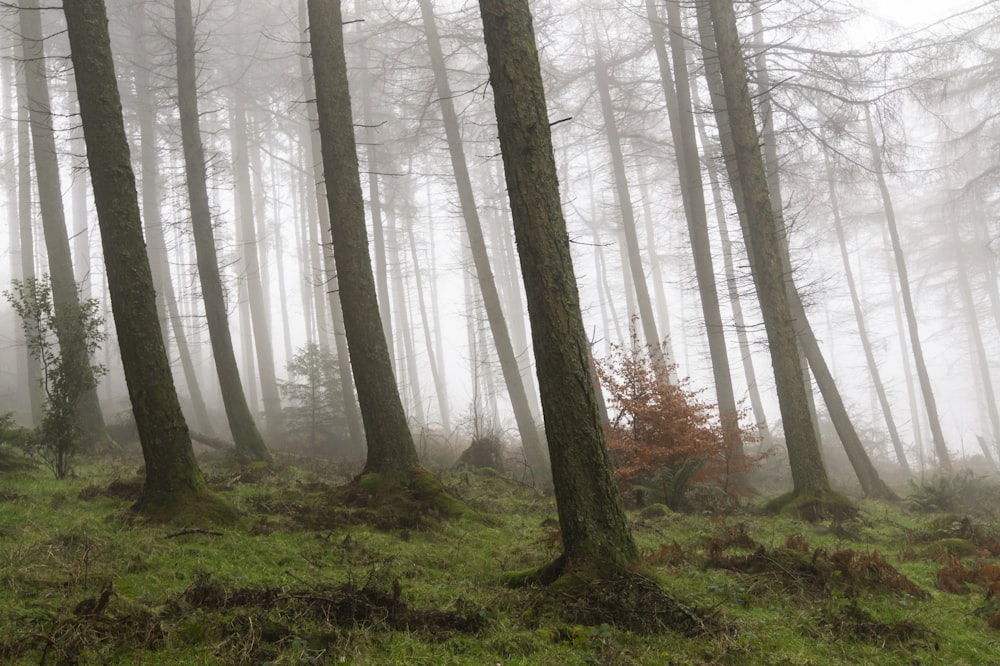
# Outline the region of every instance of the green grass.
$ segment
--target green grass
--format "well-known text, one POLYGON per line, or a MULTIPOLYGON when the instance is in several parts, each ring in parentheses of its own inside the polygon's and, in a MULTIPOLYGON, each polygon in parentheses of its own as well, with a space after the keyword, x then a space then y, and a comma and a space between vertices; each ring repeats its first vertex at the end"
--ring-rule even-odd
POLYGON ((76 478, 59 482, 42 469, 0 474, 0 663, 217 664, 817 664, 986 664, 1000 661, 1000 632, 987 624, 1000 607, 979 583, 968 583, 968 594, 952 594, 936 588, 937 572, 955 556, 968 568, 1000 561, 989 542, 997 527, 987 510, 1000 511, 1000 492, 979 489, 975 514, 917 514, 898 506, 860 501, 861 518, 841 523, 809 523, 747 510, 725 517, 668 513, 647 518, 631 510, 633 533, 667 591, 713 618, 714 631, 699 635, 639 635, 607 625, 584 627, 538 612, 539 590, 504 588, 502 574, 543 564, 560 554, 553 501, 496 473, 468 471, 441 474, 444 485, 473 509, 459 518, 429 526, 414 515, 411 526, 397 516, 394 528, 377 529, 365 524, 366 510, 331 505, 335 487, 348 480, 333 468, 284 466, 242 473, 219 462, 204 464, 211 486, 242 515, 236 527, 185 529, 185 525, 146 523, 129 512, 130 498, 105 493, 112 481, 128 481, 139 464, 82 466, 76 478), (858 557, 877 553, 928 595, 926 599, 885 584, 877 564, 842 572, 828 563, 849 549, 858 557), (790 537, 802 547, 797 556, 784 548, 790 537), (982 541, 970 543, 966 515, 982 541))

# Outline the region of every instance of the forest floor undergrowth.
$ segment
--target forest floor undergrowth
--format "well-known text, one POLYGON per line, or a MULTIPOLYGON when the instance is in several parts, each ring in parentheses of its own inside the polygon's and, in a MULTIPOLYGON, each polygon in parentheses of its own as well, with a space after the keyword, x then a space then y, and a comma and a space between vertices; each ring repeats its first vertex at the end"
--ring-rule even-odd
POLYGON ((505 588, 502 574, 546 563, 561 552, 553 499, 491 470, 443 472, 438 476, 473 511, 445 522, 407 510, 404 497, 388 511, 359 504, 343 505, 341 487, 350 478, 333 464, 282 458, 276 466, 242 471, 220 460, 202 463, 212 489, 238 509, 241 523, 227 528, 146 523, 128 510, 142 486, 134 474, 140 461, 81 465, 75 478, 57 482, 42 468, 0 474, 0 664, 725 664, 1000 664, 1000 484, 980 483, 974 501, 946 512, 861 501, 858 519, 812 523, 759 513, 752 504, 728 515, 675 513, 659 505, 628 512, 647 565, 672 595, 713 618, 714 631, 641 635, 608 625, 574 625, 540 611, 539 590, 505 588))

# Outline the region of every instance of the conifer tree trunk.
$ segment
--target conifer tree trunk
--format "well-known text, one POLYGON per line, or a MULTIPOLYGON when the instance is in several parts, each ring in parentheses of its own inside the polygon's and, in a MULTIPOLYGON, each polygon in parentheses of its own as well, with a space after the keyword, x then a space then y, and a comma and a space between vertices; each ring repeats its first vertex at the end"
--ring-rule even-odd
MULTIPOLYGON (((362 455, 366 447, 366 437, 354 382, 353 365, 346 333, 331 232, 330 204, 323 173, 323 159, 320 135, 318 129, 319 119, 316 102, 307 102, 306 112, 308 125, 303 130, 308 133, 301 139, 315 197, 323 251, 324 288, 328 294, 336 353, 339 364, 341 388, 348 427, 352 453, 362 455)), ((302 79, 305 83, 313 78, 307 45, 303 44, 299 60, 302 79)), ((299 0, 299 25, 303 34, 307 33, 309 23, 306 0, 299 0)), ((316 98, 311 93, 308 98, 316 98)))
POLYGON ((23 0, 18 11, 23 48, 26 94, 40 208, 51 283, 56 333, 62 355, 69 368, 74 368, 73 374, 81 378, 90 377, 90 386, 78 399, 76 406, 77 420, 89 446, 110 441, 98 399, 97 386, 83 340, 66 332, 64 322, 79 310, 80 299, 75 278, 63 204, 52 117, 52 109, 48 87, 39 0, 23 0))
POLYGON ((174 0, 177 49, 178 97, 188 193, 198 269, 212 349, 226 413, 238 457, 248 461, 270 461, 271 457, 253 419, 243 389, 233 347, 214 239, 207 187, 204 153, 200 134, 195 59, 195 42, 190 0, 174 0))
POLYGON ((900 436, 897 429, 890 405, 873 352, 851 266, 842 222, 832 166, 827 152, 824 148, 824 160, 833 220, 836 231, 846 278, 861 342, 883 416, 885 420, 898 462, 907 475, 911 473, 900 436))
POLYGON ((79 102, 104 253, 107 280, 111 298, 122 363, 146 465, 145 482, 136 510, 157 514, 176 510, 191 502, 203 519, 211 508, 205 497, 207 490, 193 452, 187 428, 174 387, 160 329, 150 266, 145 250, 136 191, 107 29, 108 22, 103 0, 72 0, 64 5, 79 102))
POLYGON ((710 0, 706 6, 699 6, 698 21, 703 34, 714 34, 715 50, 703 39, 706 61, 712 60, 719 69, 725 97, 724 111, 713 101, 720 130, 728 129, 733 143, 733 155, 738 179, 733 180, 732 187, 740 186, 747 222, 744 233, 754 281, 761 306, 778 394, 793 481, 793 495, 826 494, 831 489, 819 449, 802 375, 779 245, 781 230, 777 227, 770 198, 748 84, 748 78, 731 0, 710 0))
MULTIPOLYGON (((20 275, 21 280, 35 277, 35 249, 32 207, 31 144, 27 93, 24 78, 23 68, 18 68, 17 81, 17 154, 18 158, 17 179, 17 206, 19 235, 20 275)), ((24 360, 26 372, 27 384, 25 388, 28 394, 31 419, 31 425, 36 426, 42 422, 42 374, 40 360, 26 351, 21 356, 24 360)), ((23 40, 19 49, 19 57, 24 60, 23 40)), ((37 322, 27 322, 33 329, 37 327, 37 322)), ((23 337, 23 327, 17 326, 18 332, 23 337)))
POLYGON ((610 95, 610 75, 599 50, 594 60, 595 80, 599 97, 606 138, 609 148, 617 205, 621 215, 622 230, 625 241, 625 257, 627 269, 635 294, 641 328, 649 349, 653 367, 656 373, 665 377, 667 373, 667 362, 662 350, 662 342, 654 316, 641 257, 633 207, 626 173, 619 132, 610 95))
POLYGON ((241 100, 234 100, 230 115, 232 136, 233 166, 236 184, 238 217, 236 224, 242 230, 241 257, 245 263, 247 292, 249 297, 249 308, 263 405, 268 433, 275 434, 281 432, 282 426, 281 402, 277 382, 270 328, 265 300, 259 249, 260 240, 256 233, 255 216, 266 217, 266 211, 254 200, 250 178, 246 113, 241 100))
POLYGON ((460 203, 476 275, 494 344, 527 462, 538 474, 547 467, 542 447, 508 329, 490 262, 462 145, 461 135, 430 0, 419 0, 443 120, 460 203))
POLYGON ((149 58, 145 48, 144 31, 146 19, 146 7, 137 8, 138 17, 133 27, 133 45, 138 62, 133 74, 137 100, 135 111, 138 118, 141 168, 142 208, 148 258, 151 266, 153 283, 157 296, 161 330, 166 345, 167 323, 170 323, 192 405, 197 426, 203 433, 212 434, 213 430, 189 348, 188 339, 179 310, 169 264, 167 244, 162 223, 159 161, 157 143, 155 94, 149 82, 149 58))
POLYGON ((390 362, 389 352, 379 312, 368 241, 353 125, 339 0, 308 0, 309 34, 311 47, 324 172, 330 212, 332 240, 346 335, 368 448, 364 473, 407 475, 420 468, 412 436, 409 429, 390 362))
POLYGON ((613 480, 590 372, 589 343, 585 335, 566 226, 563 218, 547 113, 530 12, 526 0, 480 0, 502 154, 526 295, 564 552, 559 564, 566 568, 592 567, 605 576, 639 563, 639 553, 629 529, 617 488, 613 480))
POLYGON ((919 330, 909 284, 907 267, 900 240, 890 192, 884 177, 881 160, 869 111, 866 107, 866 128, 873 168, 881 194, 887 227, 891 241, 899 283, 900 293, 908 327, 912 352, 935 447, 938 463, 944 471, 951 472, 953 468, 941 426, 919 335, 919 330))
POLYGON ((669 69, 662 33, 652 0, 646 0, 646 10, 653 32, 674 146, 677 154, 678 170, 682 200, 688 227, 713 372, 720 421, 728 454, 729 468, 736 471, 731 478, 738 484, 743 484, 744 453, 718 294, 715 281, 715 272, 708 229, 707 213, 696 138, 687 64, 685 37, 682 33, 680 10, 676 2, 667 1, 667 11, 674 76, 669 69))

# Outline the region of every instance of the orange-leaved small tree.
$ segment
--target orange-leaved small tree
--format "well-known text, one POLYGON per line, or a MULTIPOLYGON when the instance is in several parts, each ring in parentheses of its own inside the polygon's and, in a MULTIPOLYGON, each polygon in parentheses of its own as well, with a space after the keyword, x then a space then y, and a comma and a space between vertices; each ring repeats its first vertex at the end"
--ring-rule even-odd
MULTIPOLYGON (((630 345, 613 345, 609 356, 597 364, 597 371, 607 395, 611 417, 607 434, 608 447, 615 467, 615 478, 623 486, 651 486, 662 492, 664 502, 676 509, 689 481, 695 480, 730 490, 730 480, 745 473, 756 460, 747 457, 738 462, 731 460, 716 406, 702 398, 703 391, 690 388, 689 378, 672 385, 666 378, 675 373, 655 371, 648 350, 641 344, 633 326, 630 345)), ((740 435, 745 445, 756 440, 751 429, 740 427, 740 435)))

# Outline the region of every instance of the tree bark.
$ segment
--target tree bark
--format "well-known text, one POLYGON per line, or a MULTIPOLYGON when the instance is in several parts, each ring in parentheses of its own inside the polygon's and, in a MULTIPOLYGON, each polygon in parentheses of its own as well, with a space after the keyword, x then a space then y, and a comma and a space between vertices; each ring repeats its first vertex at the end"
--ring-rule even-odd
POLYGON ((639 553, 629 529, 618 490, 614 483, 590 372, 589 343, 585 335, 567 231, 562 212, 547 112, 530 11, 526 0, 481 0, 480 4, 503 161, 527 302, 564 552, 561 562, 568 567, 594 567, 607 576, 611 569, 633 567, 639 563, 639 553))
POLYGON ((339 0, 308 0, 307 5, 324 173, 328 197, 333 247, 348 346, 368 447, 364 473, 408 474, 419 468, 418 458, 399 395, 379 312, 368 241, 353 125, 339 0))
POLYGON ((225 410, 238 456, 249 461, 270 461, 271 457, 258 430, 248 406, 234 352, 216 251, 206 181, 205 161, 200 133, 195 62, 195 41, 190 0, 174 0, 177 48, 178 98, 186 175, 199 276, 211 343, 225 410))
POLYGON ((811 417, 797 349, 796 334, 789 305, 779 244, 781 231, 776 224, 755 122, 751 96, 733 6, 730 0, 710 0, 707 6, 699 6, 698 20, 703 34, 714 33, 715 49, 702 38, 707 67, 715 65, 722 80, 725 104, 725 114, 713 99, 720 131, 730 130, 737 178, 732 181, 734 188, 739 184, 747 220, 744 235, 765 326, 781 411, 793 482, 793 495, 809 493, 826 494, 830 488, 811 417))
POLYGON ((79 311, 80 298, 75 278, 63 204, 52 117, 52 109, 48 87, 39 0, 23 0, 18 13, 22 38, 27 102, 41 216, 51 281, 56 333, 62 356, 74 375, 89 379, 90 387, 77 399, 76 416, 86 442, 90 446, 110 441, 98 399, 97 385, 83 341, 67 332, 63 323, 79 311))
MULTIPOLYGON (((306 105, 307 123, 302 142, 317 204, 317 211, 321 240, 324 277, 323 284, 328 294, 336 353, 340 368, 339 375, 351 446, 351 455, 363 455, 366 447, 366 437, 355 387, 353 368, 345 328, 344 317, 332 243, 330 205, 323 176, 321 139, 317 128, 319 120, 315 99, 306 105)), ((311 80, 310 61, 307 45, 303 44, 299 59, 301 76, 304 82, 311 80)), ((299 0, 300 29, 304 35, 308 29, 308 21, 306 0, 299 0)))
POLYGON ((430 0, 419 0, 443 120, 459 199, 477 279, 494 344, 528 465, 539 473, 547 467, 541 443, 510 336, 490 262, 462 144, 461 134, 445 67, 443 54, 430 0))
POLYGON ((138 62, 133 72, 136 95, 136 113, 138 118, 140 151, 142 198, 142 209, 148 258, 151 265, 153 283, 157 296, 157 311, 160 315, 161 332, 166 347, 166 323, 170 323, 192 405, 196 423, 202 431, 212 433, 212 427, 193 362, 178 305, 169 265, 167 245, 162 222, 157 143, 155 94, 149 82, 150 66, 143 33, 146 19, 146 9, 144 5, 136 9, 138 16, 133 27, 133 44, 138 62))
POLYGON ((885 178, 870 113, 866 107, 865 113, 867 137, 872 161, 872 168, 875 174, 882 199, 887 226, 891 241, 899 283, 900 291, 909 331, 911 346, 919 382, 926 409, 939 464, 944 471, 951 472, 953 468, 941 426, 919 335, 919 330, 909 284, 907 267, 900 240, 891 196, 885 178))
POLYGON ((207 489, 195 459, 187 427, 177 397, 160 330, 151 271, 144 244, 138 202, 107 29, 107 17, 103 0, 74 0, 63 5, 65 13, 90 169, 104 252, 107 277, 125 377, 146 465, 144 488, 136 509, 154 514, 205 493, 207 489))

